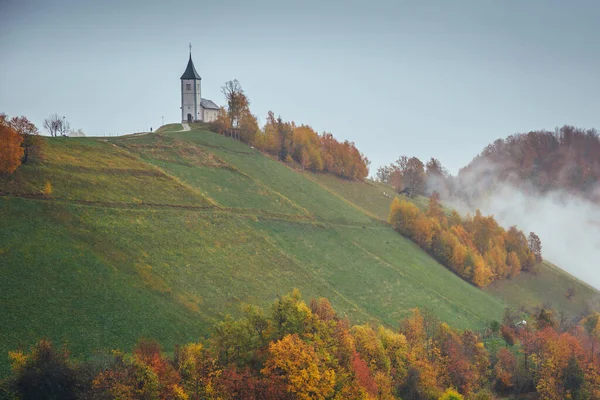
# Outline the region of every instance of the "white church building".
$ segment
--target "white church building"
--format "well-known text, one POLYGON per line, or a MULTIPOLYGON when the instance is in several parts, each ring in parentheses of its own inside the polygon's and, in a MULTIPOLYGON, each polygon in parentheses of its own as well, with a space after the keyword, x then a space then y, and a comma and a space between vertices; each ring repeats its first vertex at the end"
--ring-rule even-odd
POLYGON ((217 117, 218 112, 220 108, 212 101, 201 97, 201 78, 194 66, 191 55, 191 45, 190 47, 190 54, 188 63, 185 71, 181 77, 181 118, 182 122, 209 122, 214 121, 217 117))

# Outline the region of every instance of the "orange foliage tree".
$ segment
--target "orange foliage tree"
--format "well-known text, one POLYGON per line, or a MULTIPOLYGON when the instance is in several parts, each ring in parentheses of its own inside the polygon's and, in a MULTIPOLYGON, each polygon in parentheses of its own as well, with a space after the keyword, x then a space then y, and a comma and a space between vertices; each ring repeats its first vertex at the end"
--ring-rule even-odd
POLYGON ((4 115, 0 115, 0 175, 3 174, 8 175, 13 173, 21 164, 24 154, 24 149, 22 146, 24 139, 9 123, 6 119, 4 115))
MULTIPOLYGON (((24 152, 22 160, 22 163, 27 163, 30 158, 39 159, 41 158, 43 149, 45 142, 39 134, 38 128, 30 121, 26 117, 22 116, 16 117, 16 116, 6 122, 20 135, 23 137, 22 145, 24 152)), ((6 120, 6 116, 0 116, 0 120, 6 120)))

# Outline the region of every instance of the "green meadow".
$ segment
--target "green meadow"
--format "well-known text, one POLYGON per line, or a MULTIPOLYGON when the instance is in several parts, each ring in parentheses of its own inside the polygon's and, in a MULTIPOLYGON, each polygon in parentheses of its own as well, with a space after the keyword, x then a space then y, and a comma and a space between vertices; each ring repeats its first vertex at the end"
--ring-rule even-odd
MULTIPOLYGON (((68 345, 76 357, 89 357, 94 351, 118 348, 128 350, 143 336, 157 339, 168 349, 175 344, 193 341, 210 333, 212 325, 227 314, 238 315, 244 303, 267 307, 278 296, 299 288, 305 299, 327 297, 338 312, 358 323, 374 322, 394 327, 416 306, 459 328, 481 329, 501 317, 506 304, 535 306, 547 301, 550 296, 544 287, 551 284, 552 291, 563 291, 575 284, 579 285, 571 301, 554 295, 555 301, 574 313, 580 312, 597 292, 555 267, 544 265, 536 276, 525 274, 482 291, 460 279, 384 223, 392 199, 382 194, 393 189, 374 182, 349 182, 332 176, 296 171, 237 141, 196 128, 180 133, 181 125, 173 124, 146 135, 132 135, 115 138, 48 138, 45 160, 23 166, 11 177, 0 181, 0 302, 0 354, 29 345, 43 336, 68 345), (50 197, 41 195, 47 181, 54 188, 50 197)), ((0 356, 0 374, 7 372, 8 357, 0 356)))

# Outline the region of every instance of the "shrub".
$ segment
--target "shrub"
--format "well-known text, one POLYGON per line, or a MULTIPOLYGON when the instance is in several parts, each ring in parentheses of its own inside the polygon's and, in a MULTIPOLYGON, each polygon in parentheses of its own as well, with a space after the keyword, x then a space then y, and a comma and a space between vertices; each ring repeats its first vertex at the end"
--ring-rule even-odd
POLYGON ((45 197, 50 197, 52 194, 53 189, 51 183, 47 181, 45 184, 43 189, 42 192, 45 197))

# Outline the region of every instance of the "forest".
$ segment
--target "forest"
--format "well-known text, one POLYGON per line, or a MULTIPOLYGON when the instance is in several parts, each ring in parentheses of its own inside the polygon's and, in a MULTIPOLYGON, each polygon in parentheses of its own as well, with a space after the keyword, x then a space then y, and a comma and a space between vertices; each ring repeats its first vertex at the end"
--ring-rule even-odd
POLYGON ((542 193, 554 190, 561 190, 584 197, 595 202, 600 201, 600 193, 597 189, 597 184, 600 178, 600 140, 598 132, 594 129, 587 130, 567 125, 552 131, 543 130, 511 135, 504 139, 498 139, 486 147, 470 164, 459 171, 459 180, 475 184, 481 195, 501 181, 528 190, 534 189, 542 193))
POLYGON ((575 322, 559 318, 553 310, 541 307, 531 314, 530 323, 522 323, 522 313, 507 308, 503 321, 492 321, 487 329, 480 332, 458 331, 417 309, 395 329, 370 324, 354 325, 338 314, 325 298, 313 299, 307 305, 297 290, 276 299, 267 315, 257 307, 245 306, 243 317, 237 320, 227 317, 215 326, 209 338, 176 347, 167 353, 153 339, 141 338, 131 353, 118 350, 102 353, 83 361, 71 358, 68 349, 42 339, 29 349, 16 349, 9 353, 13 373, 0 383, 0 396, 11 399, 293 399, 492 399, 493 394, 537 393, 541 399, 600 399, 599 314, 592 313, 575 322))
POLYGON ((429 195, 435 190, 445 199, 454 198, 473 204, 477 199, 490 193, 500 184, 508 185, 530 193, 544 193, 556 191, 582 197, 596 203, 600 202, 600 191, 597 186, 600 179, 600 137, 595 129, 583 129, 566 125, 553 131, 541 130, 511 135, 504 139, 498 139, 489 145, 454 177, 442 165, 440 161, 434 158, 425 163, 415 157, 402 156, 395 162, 379 168, 376 173, 376 179, 393 186, 399 191, 408 188, 412 193, 429 195))
POLYGON ((502 228, 492 216, 483 216, 478 209, 474 216, 468 215, 463 219, 454 209, 448 217, 441 206, 439 193, 434 192, 429 199, 429 206, 425 212, 421 211, 413 202, 396 197, 391 206, 388 221, 399 233, 411 239, 438 261, 466 280, 480 287, 484 287, 496 280, 515 277, 522 271, 531 272, 536 264, 542 261, 541 242, 538 236, 532 231, 527 238, 524 233, 513 226, 506 230, 502 228))

